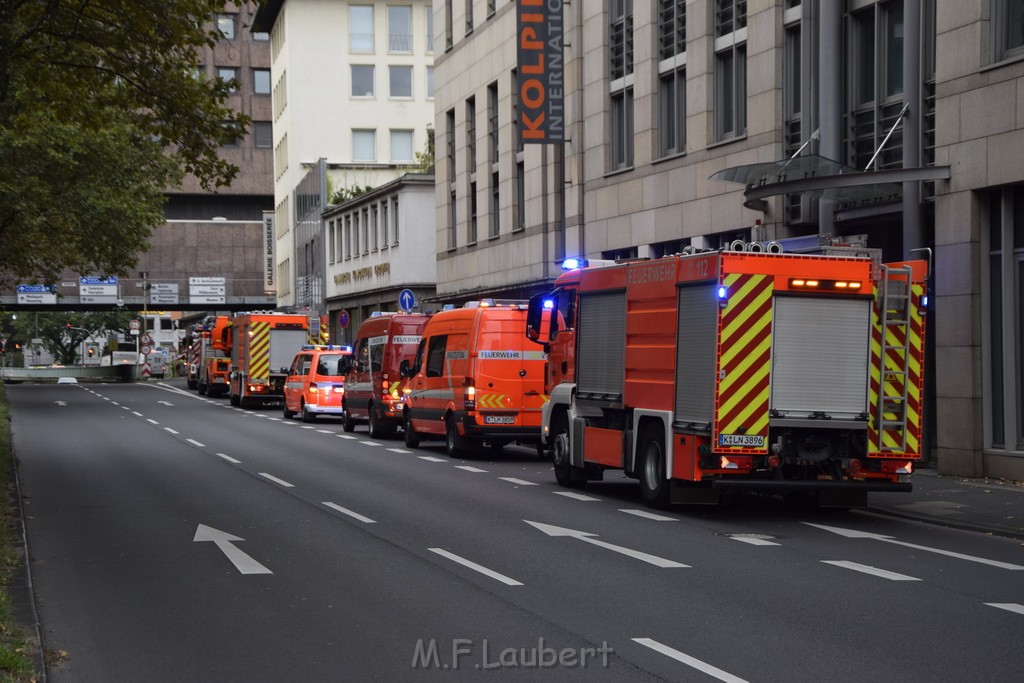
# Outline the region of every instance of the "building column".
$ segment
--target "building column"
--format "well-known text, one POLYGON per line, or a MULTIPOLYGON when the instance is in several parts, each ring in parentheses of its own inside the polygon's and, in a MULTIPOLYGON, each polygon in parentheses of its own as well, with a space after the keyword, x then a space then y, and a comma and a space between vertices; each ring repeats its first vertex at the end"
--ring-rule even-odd
MULTIPOLYGON (((904 15, 903 72, 904 102, 910 105, 903 124, 903 168, 915 168, 921 166, 921 130, 923 115, 921 60, 922 37, 921 32, 921 0, 904 0, 904 15)), ((903 259, 912 258, 911 250, 928 246, 923 243, 921 195, 921 182, 905 182, 903 186, 903 259)))
MULTIPOLYGON (((819 3, 820 35, 817 53, 819 68, 818 110, 820 135, 819 148, 821 156, 840 162, 844 161, 843 144, 843 85, 842 54, 836 47, 843 44, 843 3, 829 0, 819 3)), ((826 195, 821 198, 819 206, 819 233, 834 233, 834 211, 835 201, 826 195)))

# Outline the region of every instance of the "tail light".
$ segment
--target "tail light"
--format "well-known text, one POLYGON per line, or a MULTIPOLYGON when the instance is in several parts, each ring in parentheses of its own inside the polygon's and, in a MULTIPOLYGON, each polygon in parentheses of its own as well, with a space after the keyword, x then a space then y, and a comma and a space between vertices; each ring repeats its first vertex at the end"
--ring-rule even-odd
POLYGON ((850 460, 848 467, 849 471, 854 474, 858 473, 862 470, 863 464, 859 459, 854 458, 850 460))
POLYGON ((721 455, 720 462, 720 469, 740 469, 736 463, 730 461, 727 457, 721 455))
POLYGON ((309 390, 311 394, 316 394, 318 390, 318 387, 316 383, 311 383, 309 386, 309 390))
POLYGON ((475 386, 475 380, 472 378, 466 378, 465 383, 465 393, 464 408, 468 411, 475 410, 475 397, 476 393, 475 386))
POLYGON ((769 468, 774 469, 778 469, 781 465, 781 458, 777 455, 773 454, 767 458, 767 463, 769 468))

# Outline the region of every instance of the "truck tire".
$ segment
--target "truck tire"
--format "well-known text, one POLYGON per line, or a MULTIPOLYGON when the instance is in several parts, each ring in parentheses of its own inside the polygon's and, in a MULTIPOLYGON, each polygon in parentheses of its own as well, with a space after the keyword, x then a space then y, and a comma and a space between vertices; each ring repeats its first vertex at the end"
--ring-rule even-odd
POLYGON ((408 412, 406 411, 404 415, 403 423, 404 439, 406 446, 412 448, 417 448, 420 443, 420 439, 414 429, 408 412))
POLYGON ((380 438, 384 436, 384 432, 379 423, 379 417, 377 417, 375 408, 371 403, 368 407, 368 426, 369 436, 372 438, 380 438))
POLYGON ((199 383, 198 387, 198 391, 199 395, 203 395, 203 396, 207 395, 208 391, 208 384, 203 383, 199 383))
POLYGON ((552 455, 553 467, 557 481, 561 486, 569 488, 579 488, 585 485, 585 479, 581 476, 574 476, 574 473, 580 475, 580 468, 576 468, 571 465, 571 456, 569 446, 568 418, 563 414, 555 417, 553 423, 551 433, 552 455))
POLYGON ((303 402, 300 403, 301 418, 303 422, 310 423, 314 421, 316 417, 316 415, 308 411, 307 405, 303 402))
POLYGON ((640 472, 641 491, 645 502, 650 508, 661 509, 667 507, 670 502, 670 482, 666 476, 666 457, 663 434, 657 425, 651 424, 643 431, 638 455, 641 457, 640 472))
POLYGON ((237 407, 241 406, 240 405, 240 396, 232 393, 229 399, 230 405, 237 407))
POLYGON ((450 416, 446 421, 446 436, 445 440, 446 452, 449 457, 463 457, 466 453, 466 440, 458 435, 456 420, 450 416))
POLYGON ((350 433, 354 431, 356 424, 349 411, 346 404, 343 403, 343 410, 342 415, 343 425, 343 432, 350 433))
POLYGON ((295 414, 295 412, 288 409, 287 401, 285 399, 282 403, 283 407, 283 415, 284 419, 291 419, 295 414))

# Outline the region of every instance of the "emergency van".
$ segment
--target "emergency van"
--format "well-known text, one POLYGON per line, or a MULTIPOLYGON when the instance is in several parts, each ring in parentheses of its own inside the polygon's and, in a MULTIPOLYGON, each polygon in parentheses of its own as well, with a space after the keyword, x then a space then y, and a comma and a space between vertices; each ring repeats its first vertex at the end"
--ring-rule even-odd
POLYGON ((284 384, 283 417, 288 419, 299 413, 304 422, 311 422, 318 415, 342 415, 342 401, 345 390, 345 375, 349 372, 352 362, 352 347, 335 345, 306 345, 295 355, 284 384))
POLYGON ((449 456, 459 455, 483 443, 498 451, 511 442, 540 445, 541 409, 545 400, 544 389, 545 353, 523 336, 527 312, 527 303, 487 300, 467 303, 462 309, 444 310, 433 315, 426 324, 413 362, 403 361, 401 376, 408 379, 403 410, 405 444, 410 447, 417 447, 422 439, 444 439, 449 456))
POLYGON ((378 313, 372 314, 359 328, 354 346, 355 358, 345 382, 343 430, 350 433, 360 421, 368 423, 370 436, 376 438, 393 431, 402 424, 403 389, 406 381, 398 375, 402 360, 414 361, 423 329, 430 315, 415 313, 378 313))

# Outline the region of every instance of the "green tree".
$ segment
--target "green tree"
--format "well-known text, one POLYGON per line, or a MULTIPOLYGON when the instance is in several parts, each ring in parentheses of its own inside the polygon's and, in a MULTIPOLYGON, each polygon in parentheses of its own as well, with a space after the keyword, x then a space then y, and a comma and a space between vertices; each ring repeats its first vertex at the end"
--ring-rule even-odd
POLYGON ((126 275, 135 266, 137 253, 146 249, 152 229, 163 220, 164 192, 191 173, 206 188, 229 185, 239 169, 218 156, 219 147, 243 134, 250 119, 226 106, 229 82, 198 77, 199 49, 220 39, 211 17, 225 8, 224 0, 177 0, 173 4, 129 0, 0 0, 0 245, 0 284, 23 278, 53 283, 62 271, 126 275))
POLYGON ((83 342, 89 338, 106 337, 108 333, 128 334, 129 322, 133 316, 130 312, 55 312, 4 314, 6 320, 4 326, 10 329, 11 337, 20 341, 26 354, 31 358, 30 339, 39 338, 43 347, 52 355, 57 363, 71 365, 79 362, 83 342))

